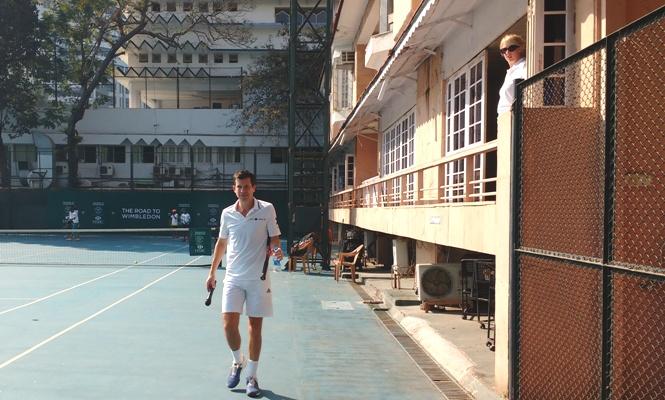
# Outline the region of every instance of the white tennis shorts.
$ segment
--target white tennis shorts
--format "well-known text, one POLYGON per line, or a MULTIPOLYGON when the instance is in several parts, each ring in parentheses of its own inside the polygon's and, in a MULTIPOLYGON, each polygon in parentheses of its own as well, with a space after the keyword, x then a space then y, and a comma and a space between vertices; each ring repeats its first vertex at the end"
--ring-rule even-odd
POLYGON ((246 280, 240 281, 224 282, 222 297, 222 313, 234 312, 239 313, 243 313, 243 305, 247 304, 245 314, 251 317, 270 317, 273 315, 272 296, 269 280, 246 280))

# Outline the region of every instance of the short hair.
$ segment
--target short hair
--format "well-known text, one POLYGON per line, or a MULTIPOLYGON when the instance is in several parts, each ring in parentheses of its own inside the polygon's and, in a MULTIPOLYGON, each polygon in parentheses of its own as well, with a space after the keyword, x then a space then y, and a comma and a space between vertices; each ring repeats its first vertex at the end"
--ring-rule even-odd
POLYGON ((235 172, 233 176, 233 180, 234 184, 235 184, 237 180, 245 179, 249 178, 251 182, 252 186, 256 186, 256 180, 255 175, 251 172, 247 170, 239 170, 235 172))
POLYGON ((526 43, 524 39, 520 35, 516 34, 507 34, 502 37, 500 44, 500 48, 508 47, 512 45, 520 45, 520 53, 523 57, 526 53, 526 43))
POLYGON ((507 47, 511 45, 516 44, 520 46, 525 46, 525 41, 520 35, 516 34, 505 34, 507 35, 503 36, 500 42, 500 47, 507 47))

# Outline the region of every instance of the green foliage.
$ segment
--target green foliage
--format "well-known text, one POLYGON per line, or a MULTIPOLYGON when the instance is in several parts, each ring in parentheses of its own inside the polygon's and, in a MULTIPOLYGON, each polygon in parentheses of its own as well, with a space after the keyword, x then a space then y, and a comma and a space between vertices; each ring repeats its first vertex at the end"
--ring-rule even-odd
MULTIPOLYGON (((233 124, 251 134, 278 135, 285 135, 287 131, 289 112, 289 56, 288 47, 279 50, 269 44, 269 51, 258 58, 243 78, 243 108, 241 114, 232 121, 233 124)), ((321 127, 311 125, 314 120, 316 125, 320 125, 317 108, 307 111, 306 104, 320 104, 322 101, 320 89, 324 62, 322 47, 323 30, 304 29, 297 42, 296 61, 294 67, 296 71, 295 94, 299 109, 296 121, 296 131, 301 132, 308 129, 321 127)), ((280 32, 279 41, 288 43, 289 34, 286 28, 280 32)))

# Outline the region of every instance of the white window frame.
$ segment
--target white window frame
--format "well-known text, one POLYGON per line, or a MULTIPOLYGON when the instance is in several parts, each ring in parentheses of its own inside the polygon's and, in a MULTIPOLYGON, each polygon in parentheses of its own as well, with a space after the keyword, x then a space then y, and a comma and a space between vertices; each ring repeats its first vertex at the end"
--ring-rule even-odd
POLYGON ((486 52, 483 51, 480 55, 476 57, 454 74, 447 80, 446 101, 446 155, 482 145, 485 141, 486 100, 487 88, 487 65, 486 52), (480 80, 476 79, 473 83, 481 88, 481 97, 471 104, 470 88, 471 78, 477 76, 475 71, 480 70, 482 74, 480 80), (481 118, 472 120, 470 113, 479 108, 481 118), (480 129, 479 140, 472 140, 472 136, 477 132, 475 128, 480 129), (463 82, 463 89, 461 84, 456 86, 458 82, 463 82), (456 102, 460 103, 456 111, 456 102))
POLYGON ((331 186, 331 190, 333 193, 338 191, 337 184, 338 171, 338 167, 336 166, 332 168, 331 186))
POLYGON ((336 65, 334 75, 333 74, 334 81, 333 85, 334 91, 334 102, 336 110, 350 110, 353 106, 353 92, 354 72, 353 63, 341 63, 336 65))
POLYGON ((345 175, 345 187, 346 189, 354 187, 355 159, 353 154, 347 154, 345 158, 345 167, 344 171, 345 175))
POLYGON ((411 109, 383 132, 382 139, 381 164, 381 171, 384 177, 398 172, 414 165, 415 161, 415 128, 416 124, 415 117, 415 110, 411 109))
MULTIPOLYGON (((558 14, 562 12, 545 12, 545 2, 548 0, 532 0, 533 13, 531 14, 535 20, 529 25, 532 29, 529 33, 529 39, 531 39, 533 56, 526 58, 531 67, 529 71, 530 75, 536 74, 544 69, 544 48, 548 45, 560 45, 561 43, 544 43, 545 31, 545 14, 558 14)), ((565 56, 568 57, 575 52, 574 9, 575 5, 573 0, 566 0, 566 27, 565 56)))
POLYGON ((466 158, 461 158, 445 164, 445 188, 444 197, 447 202, 463 202, 466 195, 466 183, 465 174, 467 167, 466 162, 466 158))

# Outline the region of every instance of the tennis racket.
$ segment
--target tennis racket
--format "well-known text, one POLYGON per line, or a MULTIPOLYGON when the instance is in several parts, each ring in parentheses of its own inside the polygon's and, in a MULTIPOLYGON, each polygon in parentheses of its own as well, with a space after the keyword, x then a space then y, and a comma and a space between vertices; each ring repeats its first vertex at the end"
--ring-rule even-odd
MULTIPOLYGON (((210 306, 212 299, 213 294, 215 289, 214 285, 210 290, 209 289, 208 295, 205 301, 205 306, 210 306)), ((216 280, 215 283, 216 285, 216 280)))

